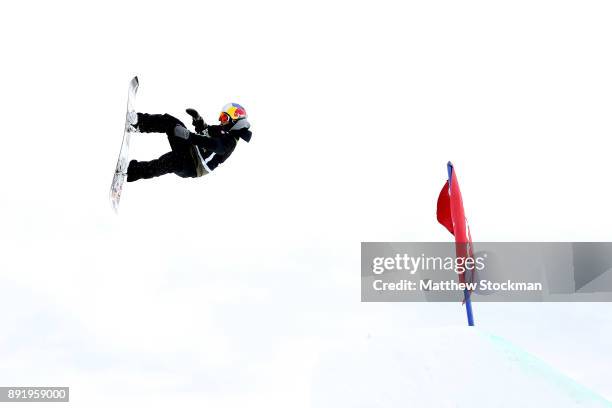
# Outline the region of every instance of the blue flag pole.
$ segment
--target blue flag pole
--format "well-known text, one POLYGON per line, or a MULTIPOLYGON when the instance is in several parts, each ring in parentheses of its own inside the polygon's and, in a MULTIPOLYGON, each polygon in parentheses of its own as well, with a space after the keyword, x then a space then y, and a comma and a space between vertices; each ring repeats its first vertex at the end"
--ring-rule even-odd
POLYGON ((468 326, 474 326, 474 321, 472 309, 471 298, 470 293, 468 289, 464 289, 465 304, 468 323, 468 326))
MULTIPOLYGON (((464 291, 464 295, 466 311, 468 326, 474 326, 474 321, 471 300, 471 295, 467 287, 464 291)), ((450 160, 447 165, 448 179, 449 190, 452 185, 452 178, 453 166, 450 160)))

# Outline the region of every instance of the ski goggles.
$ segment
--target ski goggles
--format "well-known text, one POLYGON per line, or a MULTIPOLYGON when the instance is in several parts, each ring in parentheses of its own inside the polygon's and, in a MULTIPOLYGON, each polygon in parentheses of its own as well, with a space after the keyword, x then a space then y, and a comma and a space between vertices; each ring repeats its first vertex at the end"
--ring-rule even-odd
POLYGON ((221 112, 220 116, 219 117, 219 122, 223 125, 224 125, 228 124, 231 120, 230 116, 225 112, 221 112))

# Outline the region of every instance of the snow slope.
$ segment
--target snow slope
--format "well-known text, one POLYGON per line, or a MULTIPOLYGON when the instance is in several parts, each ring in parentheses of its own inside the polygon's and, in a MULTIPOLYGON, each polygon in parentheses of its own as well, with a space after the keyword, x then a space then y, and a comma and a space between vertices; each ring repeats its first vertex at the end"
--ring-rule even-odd
POLYGON ((477 329, 466 327, 422 330, 409 337, 369 337, 359 344, 343 346, 341 350, 334 350, 324 355, 316 372, 313 388, 313 407, 321 408, 334 407, 383 407, 387 408, 412 407, 612 407, 610 402, 499 336, 491 335, 477 329))

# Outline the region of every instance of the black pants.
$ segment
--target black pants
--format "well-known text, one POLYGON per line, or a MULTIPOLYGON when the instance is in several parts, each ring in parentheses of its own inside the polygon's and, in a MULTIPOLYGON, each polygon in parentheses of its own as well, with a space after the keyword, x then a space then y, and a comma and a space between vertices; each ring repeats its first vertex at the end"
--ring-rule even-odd
POLYGON ((174 129, 177 125, 186 127, 179 119, 167 114, 156 114, 138 113, 138 120, 137 125, 140 132, 147 133, 166 133, 171 148, 170 152, 164 154, 157 159, 149 161, 140 161, 132 160, 129 165, 127 181, 130 182, 142 179, 147 179, 160 176, 165 174, 172 173, 184 178, 197 177, 197 170, 192 150, 192 145, 185 140, 174 136, 174 129))

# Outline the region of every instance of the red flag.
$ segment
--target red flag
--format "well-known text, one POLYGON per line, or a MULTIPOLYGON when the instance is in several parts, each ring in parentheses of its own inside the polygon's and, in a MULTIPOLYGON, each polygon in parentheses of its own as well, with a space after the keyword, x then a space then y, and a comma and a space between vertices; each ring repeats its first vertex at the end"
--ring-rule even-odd
POLYGON ((437 203, 437 218, 440 224, 442 224, 450 233, 454 235, 454 231, 452 218, 450 204, 450 196, 449 185, 448 180, 444 185, 439 195, 437 203))
MULTIPOLYGON (((448 171, 448 179, 441 191, 437 203, 437 219, 449 232, 455 236, 456 250, 456 257, 464 259, 468 258, 473 258, 472 240, 467 220, 465 216, 461 193, 457 177, 452 164, 449 162, 447 167, 448 171)), ((459 275, 459 281, 465 284, 465 272, 459 275)), ((473 273, 471 279, 473 281, 473 273)))

